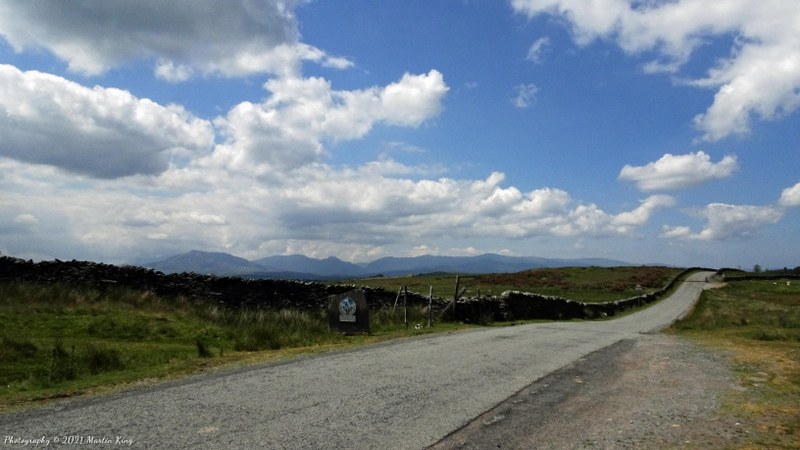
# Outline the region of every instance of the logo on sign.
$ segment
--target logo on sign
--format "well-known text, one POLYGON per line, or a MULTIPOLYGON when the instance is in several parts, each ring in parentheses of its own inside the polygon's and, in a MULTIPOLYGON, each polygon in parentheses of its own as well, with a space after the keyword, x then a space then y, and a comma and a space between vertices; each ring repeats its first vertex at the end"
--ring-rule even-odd
POLYGON ((350 297, 346 297, 340 301, 339 306, 339 311, 340 313, 339 318, 340 322, 356 322, 356 315, 357 306, 354 300, 350 297))

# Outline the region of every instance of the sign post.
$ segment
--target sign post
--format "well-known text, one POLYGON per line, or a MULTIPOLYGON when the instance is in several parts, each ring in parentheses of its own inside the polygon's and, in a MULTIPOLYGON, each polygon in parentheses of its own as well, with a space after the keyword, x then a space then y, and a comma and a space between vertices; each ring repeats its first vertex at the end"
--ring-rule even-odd
POLYGON ((370 334, 369 320, 369 316, 366 298, 362 290, 352 290, 343 294, 337 295, 333 295, 329 297, 329 309, 328 313, 330 330, 347 334, 370 334))

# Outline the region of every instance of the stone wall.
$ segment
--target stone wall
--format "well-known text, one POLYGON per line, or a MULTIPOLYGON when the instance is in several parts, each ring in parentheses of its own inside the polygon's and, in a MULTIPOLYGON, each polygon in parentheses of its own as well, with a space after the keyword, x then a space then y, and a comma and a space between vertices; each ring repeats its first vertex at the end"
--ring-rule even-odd
MULTIPOLYGON (((322 283, 285 280, 244 279, 236 277, 222 277, 190 273, 168 274, 150 269, 132 266, 119 266, 83 261, 45 261, 37 262, 10 257, 0 257, 0 280, 22 280, 51 283, 60 283, 106 289, 113 285, 150 291, 158 295, 172 298, 181 297, 194 302, 212 302, 234 307, 257 307, 279 309, 289 308, 300 309, 327 309, 328 296, 341 294, 356 287, 349 285, 327 285, 322 283)), ((381 289, 361 287, 365 292, 370 308, 393 305, 397 294, 381 289)), ((408 302, 412 305, 428 304, 427 298, 417 294, 408 293, 408 302)))
POLYGON ((448 316, 459 321, 474 323, 487 323, 497 321, 530 320, 538 319, 553 320, 564 320, 577 318, 592 319, 612 316, 635 307, 640 307, 657 301, 669 291, 686 275, 697 270, 714 270, 712 269, 690 268, 683 271, 671 280, 662 288, 654 292, 615 301, 600 303, 589 303, 553 296, 514 291, 508 291, 498 296, 460 299, 456 304, 454 314, 451 307, 447 312, 448 316))
MULTIPOLYGON (((322 283, 284 280, 246 279, 189 273, 167 274, 150 269, 132 266, 119 266, 83 261, 47 261, 37 262, 10 257, 0 257, 0 280, 24 280, 51 283, 62 283, 106 289, 112 286, 120 286, 151 291, 158 295, 172 298, 181 297, 194 302, 212 302, 234 307, 256 307, 278 309, 290 308, 307 310, 328 308, 328 296, 341 294, 356 287, 351 285, 327 285, 322 283)), ((659 291, 606 303, 587 303, 563 298, 516 291, 508 291, 499 296, 487 296, 459 299, 455 306, 445 309, 444 318, 469 323, 539 319, 560 320, 578 318, 590 319, 611 316, 623 311, 651 303, 659 299, 677 283, 681 277, 700 268, 691 268, 682 272, 659 291)), ((359 287, 364 290, 370 309, 393 306, 398 294, 381 288, 359 287)), ((424 295, 408 292, 408 305, 428 305, 428 300, 424 295)), ((442 311, 448 302, 441 299, 434 299, 434 312, 442 311)))
POLYGON ((727 282, 760 280, 770 281, 783 280, 800 280, 800 274, 794 273, 784 273, 780 274, 755 274, 733 275, 724 275, 724 280, 727 282))

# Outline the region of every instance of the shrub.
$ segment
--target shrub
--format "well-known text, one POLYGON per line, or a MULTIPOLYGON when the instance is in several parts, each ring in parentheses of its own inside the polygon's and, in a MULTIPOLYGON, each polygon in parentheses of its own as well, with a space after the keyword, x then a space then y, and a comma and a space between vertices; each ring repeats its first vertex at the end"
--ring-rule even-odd
POLYGON ((84 363, 91 374, 96 374, 111 371, 124 369, 125 365, 122 360, 121 353, 119 350, 111 348, 101 348, 94 346, 90 346, 84 358, 84 363))
POLYGON ((74 363, 74 345, 72 348, 72 352, 68 353, 64 348, 62 342, 58 341, 54 345, 52 352, 51 366, 49 374, 49 381, 52 383, 57 383, 66 380, 73 380, 77 376, 74 363))
POLYGON ((758 340, 765 341, 785 341, 789 340, 789 337, 785 330, 781 329, 776 329, 764 327, 759 327, 759 328, 750 333, 751 337, 758 340))
POLYGON ((200 338, 196 338, 195 340, 198 356, 202 358, 208 358, 212 356, 211 351, 205 342, 200 338))

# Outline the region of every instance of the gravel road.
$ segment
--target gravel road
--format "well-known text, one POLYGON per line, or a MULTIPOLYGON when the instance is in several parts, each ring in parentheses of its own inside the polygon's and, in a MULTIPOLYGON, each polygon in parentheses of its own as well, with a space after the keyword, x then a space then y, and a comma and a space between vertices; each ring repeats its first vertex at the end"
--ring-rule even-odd
POLYGON ((556 322, 486 329, 391 342, 354 350, 197 377, 94 399, 68 402, 33 411, 0 416, 0 446, 15 447, 41 439, 53 445, 73 441, 98 448, 173 448, 376 449, 417 449, 429 447, 533 383, 597 351, 621 342, 634 342, 667 325, 691 308, 704 286, 708 272, 696 273, 667 299, 637 313, 613 320, 598 322, 556 322))

